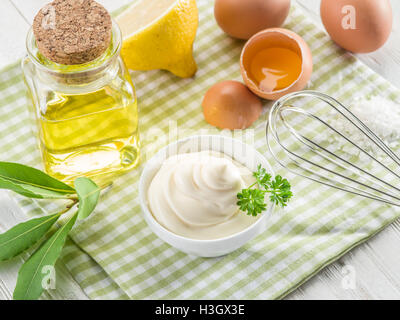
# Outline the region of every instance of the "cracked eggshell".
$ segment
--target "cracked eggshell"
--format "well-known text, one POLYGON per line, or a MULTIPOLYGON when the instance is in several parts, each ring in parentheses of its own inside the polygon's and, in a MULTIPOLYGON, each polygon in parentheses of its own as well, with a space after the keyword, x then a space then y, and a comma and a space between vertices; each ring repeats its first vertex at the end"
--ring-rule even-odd
POLYGON ((312 54, 310 49, 304 39, 294 32, 283 28, 272 28, 261 31, 250 38, 243 48, 240 59, 240 68, 243 79, 248 88, 254 93, 260 97, 270 100, 276 100, 285 95, 292 92, 299 91, 305 88, 311 76, 313 68, 312 54), (301 72, 297 79, 289 86, 280 90, 266 91, 261 90, 257 84, 252 78, 250 72, 250 68, 251 62, 255 55, 262 50, 274 47, 287 48, 297 53, 300 57, 302 61, 301 72))

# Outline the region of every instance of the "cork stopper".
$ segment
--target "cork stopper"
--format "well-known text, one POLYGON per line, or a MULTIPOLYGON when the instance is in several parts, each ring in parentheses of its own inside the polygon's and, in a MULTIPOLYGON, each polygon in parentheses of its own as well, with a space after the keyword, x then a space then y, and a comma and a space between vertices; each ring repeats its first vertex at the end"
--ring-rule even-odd
POLYGON ((48 59, 59 64, 70 65, 81 64, 89 62, 100 56, 109 46, 111 39, 112 20, 109 14, 103 6, 92 0, 55 0, 41 9, 35 17, 33 24, 33 31, 39 51, 48 59))

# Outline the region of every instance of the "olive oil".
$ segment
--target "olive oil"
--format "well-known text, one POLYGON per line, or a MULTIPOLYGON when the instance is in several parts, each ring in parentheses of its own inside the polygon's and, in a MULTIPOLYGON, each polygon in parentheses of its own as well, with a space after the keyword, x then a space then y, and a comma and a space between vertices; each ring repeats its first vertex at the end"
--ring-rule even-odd
POLYGON ((90 93, 80 94, 68 94, 52 91, 48 99, 46 108, 39 118, 40 135, 44 162, 46 171, 51 175, 61 180, 67 181, 83 175, 92 177, 96 180, 103 180, 105 173, 109 174, 115 171, 126 170, 136 165, 139 156, 137 103, 135 98, 132 99, 132 92, 125 91, 108 86, 90 93))
POLYGON ((44 167, 47 173, 56 178, 70 184, 78 177, 86 176, 103 185, 111 181, 116 175, 135 167, 139 161, 139 142, 137 100, 135 90, 129 74, 123 61, 119 54, 122 40, 118 26, 113 21, 111 43, 106 51, 96 59, 83 64, 73 65, 62 65, 49 60, 38 50, 32 29, 28 33, 27 43, 28 55, 21 63, 33 107, 32 109, 36 124, 34 131, 38 136, 44 167))

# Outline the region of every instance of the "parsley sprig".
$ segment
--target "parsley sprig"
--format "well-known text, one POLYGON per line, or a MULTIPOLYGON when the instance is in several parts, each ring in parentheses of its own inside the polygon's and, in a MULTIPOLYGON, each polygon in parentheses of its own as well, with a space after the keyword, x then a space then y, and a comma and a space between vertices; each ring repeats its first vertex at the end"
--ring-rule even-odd
POLYGON ((256 216, 266 210, 267 205, 265 202, 265 194, 270 194, 269 198, 271 202, 282 207, 285 207, 292 196, 291 187, 290 183, 285 179, 278 175, 272 180, 272 176, 259 164, 256 171, 252 173, 256 180, 257 181, 246 189, 242 189, 237 195, 238 200, 237 204, 242 212, 247 212, 247 215, 256 216), (257 184, 258 188, 252 188, 256 186, 257 184))

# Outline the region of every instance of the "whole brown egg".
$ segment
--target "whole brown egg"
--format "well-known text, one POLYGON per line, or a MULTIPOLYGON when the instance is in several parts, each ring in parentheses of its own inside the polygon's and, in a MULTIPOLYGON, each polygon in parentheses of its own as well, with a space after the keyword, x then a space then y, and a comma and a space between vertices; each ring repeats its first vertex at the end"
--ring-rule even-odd
POLYGON ((247 128, 260 117, 262 110, 262 101, 255 95, 243 84, 237 81, 226 80, 218 83, 209 88, 204 97, 202 102, 203 112, 206 121, 213 126, 223 129, 243 129, 247 128))
POLYGON ((248 39, 258 32, 267 28, 280 27, 284 22, 290 10, 290 0, 215 0, 214 11, 215 18, 221 29, 234 38, 244 39, 248 39))
POLYGON ((320 8, 321 18, 324 25, 331 38, 340 46, 350 51, 357 53, 365 53, 374 51, 380 48, 387 41, 392 29, 392 10, 389 0, 322 0, 320 8))

